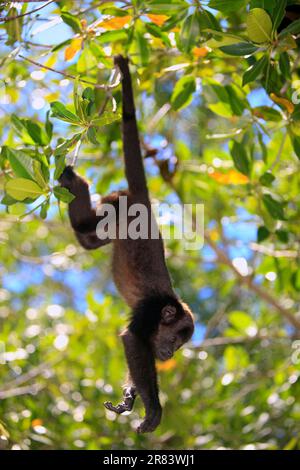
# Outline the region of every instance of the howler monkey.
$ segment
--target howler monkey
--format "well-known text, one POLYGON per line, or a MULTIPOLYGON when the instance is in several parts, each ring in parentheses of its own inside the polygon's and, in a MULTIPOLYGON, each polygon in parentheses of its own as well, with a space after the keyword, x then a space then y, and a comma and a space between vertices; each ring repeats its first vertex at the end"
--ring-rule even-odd
MULTIPOLYGON (((122 403, 116 406, 109 402, 104 403, 107 408, 117 413, 131 410, 137 393, 141 396, 145 409, 145 418, 137 430, 140 433, 153 431, 160 423, 162 411, 159 400, 155 358, 164 361, 171 358, 176 350, 191 338, 194 328, 193 316, 187 305, 182 302, 174 292, 165 262, 163 242, 160 235, 153 239, 148 232, 147 239, 133 239, 128 236, 102 240, 97 237, 96 227, 104 217, 92 208, 88 185, 84 179, 78 176, 69 165, 64 171, 60 179, 61 185, 69 190, 76 197, 69 205, 69 214, 72 227, 80 244, 87 249, 94 249, 113 241, 113 275, 116 286, 133 312, 127 329, 121 334, 129 369, 129 379, 123 394, 124 398, 122 403)), ((153 222, 153 218, 141 153, 128 60, 119 55, 114 60, 122 75, 122 128, 126 179, 128 183, 128 191, 119 191, 102 198, 100 208, 105 204, 111 204, 118 214, 120 206, 120 196, 127 196, 128 211, 136 204, 142 204, 147 208, 148 220, 153 222)), ((119 228, 124 229, 121 223, 117 223, 117 235, 119 228)))

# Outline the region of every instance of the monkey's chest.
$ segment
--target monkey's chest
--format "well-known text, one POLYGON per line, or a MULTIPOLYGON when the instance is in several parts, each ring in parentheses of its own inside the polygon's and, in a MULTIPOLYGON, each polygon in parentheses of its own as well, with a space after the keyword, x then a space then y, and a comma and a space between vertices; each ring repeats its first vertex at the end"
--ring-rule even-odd
POLYGON ((147 240, 118 240, 114 243, 113 258, 113 275, 116 286, 130 307, 134 307, 138 301, 142 299, 148 294, 153 291, 164 291, 169 292, 171 288, 171 284, 168 272, 166 268, 164 260, 163 248, 156 247, 152 251, 151 241, 147 240))

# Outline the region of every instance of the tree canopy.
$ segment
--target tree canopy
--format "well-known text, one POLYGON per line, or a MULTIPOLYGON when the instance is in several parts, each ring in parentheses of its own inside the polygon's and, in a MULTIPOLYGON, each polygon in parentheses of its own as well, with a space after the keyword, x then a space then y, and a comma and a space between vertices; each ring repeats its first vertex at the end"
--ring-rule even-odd
MULTIPOLYGON (((0 173, 0 448, 55 449, 300 449, 299 432, 300 314, 299 219, 300 99, 299 54, 300 20, 285 21, 286 10, 297 0, 186 0, 62 1, 2 2, 0 8, 0 112, 1 134, 0 173), (90 181, 94 195, 125 187, 120 128, 120 76, 113 66, 113 55, 121 53, 129 56, 133 75, 138 119, 150 193, 153 198, 166 203, 204 204, 205 218, 204 245, 200 250, 186 251, 181 240, 166 240, 166 258, 177 291, 195 312, 196 328, 193 340, 167 362, 158 364, 164 408, 162 424, 153 435, 137 436, 134 431, 141 407, 128 416, 117 417, 101 405, 108 398, 117 402, 126 370, 119 334, 130 313, 111 282, 109 247, 93 252, 84 252, 76 242, 67 221, 66 205, 74 196, 56 182, 69 162, 90 181)), ((165 212, 161 224, 174 223, 165 212)))

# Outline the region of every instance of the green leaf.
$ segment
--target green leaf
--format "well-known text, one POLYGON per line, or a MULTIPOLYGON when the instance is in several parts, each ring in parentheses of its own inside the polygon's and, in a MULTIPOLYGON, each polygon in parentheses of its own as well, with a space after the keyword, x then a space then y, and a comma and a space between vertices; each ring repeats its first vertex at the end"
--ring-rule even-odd
POLYGON ((207 29, 207 28, 212 29, 216 31, 222 31, 219 23, 215 16, 209 11, 204 9, 199 12, 198 13, 198 18, 200 29, 200 31, 207 29))
POLYGON ((287 231, 283 230, 276 230, 275 233, 278 239, 281 243, 287 244, 289 240, 289 233, 287 231))
POLYGON ((14 126, 18 133, 26 140, 26 137, 30 139, 28 142, 28 139, 25 143, 35 144, 43 146, 47 145, 49 142, 49 138, 47 134, 41 126, 33 121, 29 119, 22 119, 18 117, 14 114, 12 114, 11 119, 14 126))
POLYGON ((261 44, 262 43, 270 42, 272 38, 272 29, 273 25, 270 17, 266 11, 260 8, 255 8, 250 10, 247 16, 247 21, 246 19, 247 27, 247 32, 249 39, 255 43, 261 44))
POLYGON ((269 187, 271 186, 275 179, 275 177, 272 173, 268 172, 265 172, 259 179, 260 183, 264 186, 269 187))
POLYGON ((256 52, 258 48, 252 44, 248 43, 238 43, 234 44, 227 45, 220 47, 220 50, 225 53, 229 55, 238 56, 246 56, 251 55, 256 52))
POLYGON ((150 52, 149 51, 148 42, 144 35, 144 31, 136 31, 135 35, 138 47, 141 64, 144 67, 148 64, 150 52))
POLYGON ((270 235, 270 231, 264 226, 260 226, 258 229, 257 234, 257 242, 260 243, 267 239, 270 235))
POLYGON ((284 52, 280 54, 279 63, 280 70, 286 79, 290 79, 291 77, 291 65, 289 55, 286 53, 288 52, 284 52))
POLYGON ((6 42, 6 45, 10 46, 14 45, 16 41, 20 41, 21 40, 22 28, 22 18, 19 17, 19 14, 17 8, 13 7, 8 10, 7 14, 7 18, 17 17, 13 20, 12 20, 5 22, 5 17, 1 20, 4 21, 4 27, 5 27, 8 38, 6 42))
POLYGON ((186 9, 184 8, 179 12, 181 13, 172 14, 164 23, 160 28, 163 30, 161 31, 167 32, 178 25, 186 16, 186 9))
POLYGON ((146 23, 145 25, 147 32, 153 36, 158 38, 162 40, 164 44, 168 47, 171 47, 171 43, 169 38, 167 34, 163 32, 159 26, 155 24, 151 23, 146 23))
POLYGON ((299 292, 300 292, 300 269, 298 269, 292 273, 291 278, 291 284, 296 291, 299 292))
POLYGON ((57 101, 56 102, 52 102, 50 105, 52 113, 52 116, 75 125, 80 125, 82 124, 78 116, 77 116, 70 111, 61 103, 57 101))
POLYGON ((41 163, 37 160, 33 160, 32 164, 33 164, 34 175, 35 177, 35 181, 40 187, 44 189, 48 188, 47 182, 45 181, 44 176, 42 170, 41 163))
POLYGON ((58 180, 62 173, 66 165, 65 162, 65 154, 61 154, 57 156, 55 156, 55 166, 54 179, 57 180, 58 180))
POLYGON ((298 158, 300 159, 300 136, 292 136, 291 139, 292 145, 295 153, 298 158))
POLYGON ((68 39, 54 46, 51 50, 51 52, 55 52, 70 44, 72 40, 72 38, 70 39, 68 39))
POLYGON ((265 206, 269 213, 274 219, 279 220, 285 220, 284 210, 283 205, 282 203, 276 200, 269 194, 265 194, 262 199, 265 206))
POLYGON ((294 111, 292 115, 292 117, 291 115, 293 121, 300 121, 300 104, 297 104, 295 107, 294 111))
POLYGON ((128 33, 126 29, 119 29, 121 30, 112 31, 108 31, 104 32, 97 38, 99 43, 102 44, 110 43, 120 41, 127 41, 128 37, 128 33))
POLYGON ((63 10, 61 14, 61 17, 64 23, 65 23, 72 28, 75 33, 81 33, 82 30, 80 21, 78 18, 67 11, 63 10))
POLYGON ((56 157, 59 155, 66 155, 71 148, 82 138, 82 133, 76 133, 78 134, 74 134, 71 138, 66 140, 60 139, 59 144, 54 151, 54 156, 56 157))
POLYGON ((47 133, 49 140, 50 141, 52 137, 53 133, 53 125, 49 118, 50 114, 50 110, 48 110, 46 114, 45 129, 46 133, 47 133))
POLYGON ((239 92, 238 88, 236 88, 232 85, 226 85, 225 88, 228 98, 228 103, 229 103, 233 113, 233 115, 238 116, 242 116, 247 106, 247 103, 243 95, 239 92))
POLYGON ((242 311, 234 311, 230 313, 229 313, 228 317, 229 321, 234 328, 243 334, 253 336, 256 334, 257 330, 256 324, 250 315, 242 311))
POLYGON ((209 5, 209 7, 223 12, 225 13, 236 12, 238 9, 246 7, 246 4, 249 2, 246 0, 236 0, 232 1, 224 0, 210 0, 209 5))
POLYGON ((187 16, 182 24, 180 34, 180 42, 182 46, 184 51, 189 52, 193 45, 195 45, 199 37, 200 31, 200 27, 197 13, 187 16))
POLYGON ((273 0, 274 7, 273 16, 272 14, 273 24, 273 32, 277 31, 277 30, 285 16, 285 12, 287 0, 273 0))
POLYGON ((49 199, 47 199, 42 205, 40 211, 40 216, 42 219, 46 219, 47 218, 47 214, 50 206, 49 199))
POLYGON ((184 76, 178 80, 174 88, 171 98, 171 104, 173 109, 177 110, 181 109, 189 104, 192 100, 192 96, 196 89, 195 79, 191 76, 184 76))
POLYGON ((280 32, 279 37, 280 39, 288 35, 293 34, 291 35, 296 35, 300 33, 300 19, 298 19, 290 24, 289 26, 280 32))
POLYGON ((248 83, 252 82, 262 75, 264 72, 268 64, 269 58, 265 55, 253 65, 244 73, 243 78, 243 86, 247 85, 248 83))
POLYGON ((57 199, 66 203, 68 203, 72 202, 75 197, 67 188, 64 188, 60 186, 56 186, 53 188, 53 192, 55 196, 57 199))
POLYGON ((34 142, 42 146, 48 144, 49 140, 43 129, 36 123, 28 119, 27 119, 23 121, 28 133, 34 142))
POLYGON ((5 194, 0 203, 7 206, 13 205, 17 203, 18 201, 7 194, 5 194))
POLYGON ((111 7, 105 7, 104 5, 104 8, 101 8, 101 13, 107 15, 121 17, 126 16, 128 15, 128 11, 120 9, 121 8, 111 7))
POLYGON ((225 367, 227 371, 229 371, 244 370, 249 364, 249 357, 247 353, 243 347, 239 346, 233 346, 231 345, 226 347, 224 353, 224 357, 225 367))
POLYGON ((18 201, 22 201, 26 199, 26 198, 35 199, 43 194, 44 194, 44 190, 40 187, 33 181, 23 178, 14 178, 16 179, 11 179, 6 182, 5 189, 7 194, 13 198, 18 201))
POLYGON ((281 113, 278 111, 274 109, 267 106, 261 106, 257 107, 254 107, 252 111, 255 116, 266 121, 279 122, 281 122, 283 118, 281 113))
POLYGON ((3 151, 5 152, 6 157, 9 161, 11 167, 17 177, 25 178, 34 180, 33 159, 28 156, 20 150, 10 149, 7 147, 3 147, 3 151))
POLYGON ((231 153, 236 169, 245 175, 249 177, 250 173, 251 167, 248 155, 244 145, 235 141, 234 142, 231 151, 231 153))
POLYGON ((107 111, 101 116, 94 119, 92 119, 91 124, 95 126, 99 126, 99 127, 111 124, 112 123, 121 119, 121 115, 119 112, 115 112, 107 111))
POLYGON ((162 14, 162 13, 166 15, 173 14, 187 7, 183 1, 179 0, 149 0, 147 3, 150 9, 150 12, 153 13, 158 14, 162 14))
POLYGON ((268 152, 266 144, 264 142, 262 133, 259 132, 258 135, 258 141, 261 149, 262 155, 262 159, 266 164, 267 162, 268 156, 268 152))
POLYGON ((90 142, 95 145, 98 145, 97 135, 95 127, 89 127, 87 134, 87 136, 90 142))

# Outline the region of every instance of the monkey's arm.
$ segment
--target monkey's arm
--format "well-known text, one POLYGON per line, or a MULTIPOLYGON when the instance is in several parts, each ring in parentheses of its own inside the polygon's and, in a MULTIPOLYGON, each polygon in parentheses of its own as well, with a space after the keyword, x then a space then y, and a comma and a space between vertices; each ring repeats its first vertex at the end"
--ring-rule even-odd
POLYGON ((76 197, 69 205, 69 216, 72 227, 80 244, 87 249, 95 249, 106 244, 111 243, 109 239, 102 240, 97 237, 96 232, 96 227, 101 218, 96 215, 96 211, 92 208, 88 185, 86 181, 74 172, 71 166, 67 166, 59 179, 61 186, 66 188, 76 197))
POLYGON ((128 330, 121 336, 122 337, 127 361, 131 378, 138 393, 141 397, 144 405, 146 414, 144 420, 138 428, 137 431, 140 433, 150 432, 154 431, 161 421, 162 409, 159 401, 157 379, 154 356, 151 348, 135 335, 128 330))

